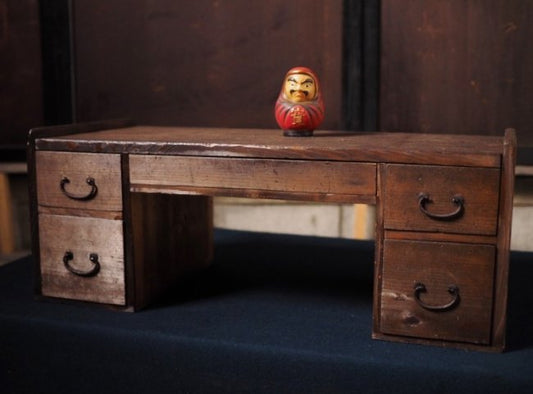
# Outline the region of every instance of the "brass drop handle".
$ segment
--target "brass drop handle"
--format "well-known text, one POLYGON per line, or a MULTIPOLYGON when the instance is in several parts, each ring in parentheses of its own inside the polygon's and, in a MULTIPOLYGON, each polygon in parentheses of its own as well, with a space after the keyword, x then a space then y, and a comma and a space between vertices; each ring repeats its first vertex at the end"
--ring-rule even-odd
POLYGON ((79 196, 71 193, 66 190, 66 185, 70 183, 70 179, 66 176, 61 179, 60 183, 60 187, 63 193, 69 198, 75 200, 81 201, 85 201, 93 199, 97 195, 98 189, 94 178, 90 177, 86 178, 86 182, 91 188, 88 194, 79 196))
POLYGON ((100 270, 100 264, 98 260, 99 259, 98 254, 92 252, 89 256, 89 259, 93 265, 93 267, 86 271, 80 270, 75 268, 70 265, 70 261, 74 260, 74 255, 72 251, 67 250, 63 257, 63 262, 67 270, 72 273, 78 276, 85 277, 89 277, 96 276, 100 270))
POLYGON ((430 311, 439 312, 448 311, 456 307, 460 303, 459 289, 457 285, 453 284, 448 287, 447 292, 452 296, 452 300, 450 302, 443 305, 430 305, 421 300, 420 294, 427 292, 426 286, 420 282, 416 282, 414 288, 414 297, 417 303, 423 308, 430 311))
POLYGON ((432 201, 428 193, 420 193, 418 196, 418 201, 419 209, 427 216, 432 219, 439 220, 452 220, 461 217, 464 211, 464 197, 459 194, 454 195, 451 201, 456 207, 452 212, 443 214, 439 214, 433 213, 427 210, 426 204, 432 201))

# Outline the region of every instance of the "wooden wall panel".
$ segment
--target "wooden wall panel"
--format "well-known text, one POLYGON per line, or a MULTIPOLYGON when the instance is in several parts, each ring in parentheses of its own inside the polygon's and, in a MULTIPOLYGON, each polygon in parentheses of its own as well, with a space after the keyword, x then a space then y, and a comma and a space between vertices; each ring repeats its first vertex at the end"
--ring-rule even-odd
POLYGON ((23 149, 29 128, 42 125, 43 117, 42 102, 41 63, 39 11, 39 5, 37 0, 0 0, 0 144, 1 161, 6 159, 9 152, 3 152, 4 149, 23 149))
POLYGON ((73 102, 72 81, 73 77, 71 29, 71 11, 73 0, 39 0, 40 9, 42 56, 44 125, 70 124, 73 120, 73 102))
POLYGON ((533 146, 533 27, 533 2, 528 0, 383 0, 381 8, 381 47, 380 130, 407 130, 433 132, 487 133, 501 135, 506 127, 516 127, 519 146, 533 146))
POLYGON ((326 118, 322 128, 336 129, 342 127, 342 0, 292 0, 251 1, 245 0, 221 1, 202 0, 190 1, 162 0, 158 1, 142 0, 118 1, 96 0, 75 0, 73 11, 74 21, 76 106, 77 120, 82 121, 118 117, 130 117, 141 123, 194 126, 245 127, 277 127, 273 115, 273 108, 285 72, 293 66, 306 65, 316 70, 321 80, 326 104, 326 118))

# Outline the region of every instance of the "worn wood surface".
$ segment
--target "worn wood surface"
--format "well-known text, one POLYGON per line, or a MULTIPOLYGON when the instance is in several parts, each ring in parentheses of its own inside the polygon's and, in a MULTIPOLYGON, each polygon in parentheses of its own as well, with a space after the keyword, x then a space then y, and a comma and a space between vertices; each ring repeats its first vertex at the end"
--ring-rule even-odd
MULTIPOLYGON (((502 167, 497 184, 490 187, 475 184, 480 181, 473 175, 462 180, 462 185, 478 193, 494 193, 494 198, 489 205, 497 204, 497 232, 493 235, 477 235, 475 230, 470 233, 455 232, 453 226, 446 230, 434 232, 407 231, 398 221, 397 231, 382 230, 389 215, 385 213, 386 202, 389 190, 386 184, 386 168, 403 166, 383 164, 379 165, 377 194, 378 214, 374 295, 373 337, 379 339, 426 344, 438 344, 445 347, 459 345, 450 338, 456 337, 460 347, 467 349, 494 351, 502 351, 505 346, 505 335, 507 295, 513 186, 516 157, 516 136, 514 130, 508 129, 505 134, 502 156, 502 167), (430 248, 428 261, 434 262, 433 255, 444 261, 444 256, 468 258, 469 254, 461 248, 473 248, 471 253, 479 257, 485 254, 486 263, 480 265, 479 273, 488 277, 475 292, 489 296, 484 285, 492 288, 493 301, 485 298, 476 308, 483 304, 492 305, 490 323, 484 328, 475 321, 473 326, 465 327, 463 333, 459 335, 456 331, 443 334, 443 340, 437 341, 427 333, 432 332, 439 336, 440 328, 430 328, 426 334, 409 334, 423 326, 438 325, 441 318, 437 313, 434 320, 426 313, 429 323, 414 324, 415 328, 410 328, 409 324, 417 322, 418 317, 409 319, 409 314, 404 314, 405 319, 402 323, 400 303, 390 295, 385 283, 401 287, 396 277, 405 275, 404 291, 407 291, 407 277, 412 283, 418 274, 432 268, 431 264, 415 268, 421 261, 416 253, 412 253, 413 262, 405 264, 402 257, 410 250, 404 246, 409 244, 414 245, 443 245, 430 248), (481 336, 468 338, 476 329, 481 336), (440 250, 447 250, 452 245, 451 249, 439 257, 440 250), (406 273, 412 264, 415 269, 410 273, 406 273), (388 245, 388 251, 384 251, 384 243, 388 245), (460 242, 460 249, 454 247, 460 242), (391 319, 396 312, 396 318, 391 319)), ((466 267, 458 267, 457 273, 462 281, 462 275, 478 281, 478 269, 468 263, 466 267)), ((403 182, 410 183, 405 174, 397 177, 403 182)), ((461 170, 489 171, 493 170, 469 168, 461 170)), ((391 214, 401 214, 402 209, 391 214)), ((442 268, 445 272, 447 265, 442 264, 442 268)), ((444 326, 452 324, 441 321, 444 326)), ((445 168, 446 173, 454 168, 445 168)), ((447 184, 441 179, 440 185, 447 184)), ((477 229, 475 221, 472 228, 477 229)), ((406 223, 410 218, 404 217, 406 223)), ((427 175, 421 179, 428 179, 427 175)))
POLYGON ((491 344, 491 329, 493 294, 493 280, 495 261, 495 247, 491 245, 385 240, 383 255, 383 275, 381 293, 380 329, 383 333, 452 341, 469 342, 481 344, 491 344), (430 311, 423 308, 414 300, 414 285, 418 281, 426 286, 428 292, 420 294, 420 299, 431 306, 440 306, 449 303, 452 297, 447 290, 450 285, 457 285, 460 298, 458 306, 447 311, 430 311))
POLYGON ((204 268, 211 262, 213 245, 212 234, 212 201, 209 197, 201 196, 178 196, 162 194, 150 194, 132 193, 130 197, 129 216, 132 220, 126 223, 127 232, 131 232, 131 244, 126 245, 131 249, 131 255, 133 259, 133 273, 132 277, 134 294, 131 301, 135 309, 140 309, 161 296, 180 280, 188 272, 204 268))
POLYGON ((385 236, 384 223, 384 213, 383 194, 384 190, 382 177, 384 164, 378 164, 376 178, 377 183, 376 200, 376 211, 375 244, 374 267, 373 296, 372 335, 375 337, 381 333, 380 325, 381 323, 380 317, 381 303, 382 275, 382 268, 383 244, 385 236))
POLYGON ((66 208, 74 208, 86 210, 122 211, 121 171, 120 156, 116 154, 99 154, 64 152, 36 152, 37 185, 37 196, 39 205, 66 208), (94 188, 85 182, 89 176, 95 180, 96 196, 88 200, 78 200, 70 198, 63 192, 60 186, 61 182, 64 177, 68 178, 70 182, 64 186, 65 191, 75 196, 87 196, 94 188))
POLYGON ((29 202, 30 208, 30 224, 32 243, 32 253, 35 262, 34 267, 34 276, 35 274, 34 288, 36 294, 41 294, 40 250, 39 223, 37 188, 36 153, 36 141, 40 138, 51 138, 55 136, 84 132, 89 132, 109 128, 114 128, 125 127, 131 125, 130 121, 122 119, 113 120, 55 126, 32 128, 28 134, 27 150, 28 170, 28 185, 30 198, 29 202))
POLYGON ((500 172, 496 169, 456 167, 422 166, 385 165, 383 176, 385 189, 384 193, 385 225, 386 229, 427 231, 490 235, 497 234, 500 172), (464 196, 463 213, 459 218, 448 220, 437 220, 429 217, 420 210, 418 199, 420 193, 427 193, 432 201, 424 206, 432 214, 447 214, 456 210, 458 206, 452 202, 452 198, 456 195, 464 196))
POLYGON ((322 160, 403 163, 420 163, 465 166, 500 167, 502 151, 502 137, 400 133, 367 133, 315 131, 315 137, 302 139, 283 137, 281 131, 273 129, 237 129, 138 126, 105 130, 93 133, 83 133, 62 137, 42 138, 37 141, 37 149, 62 150, 75 150, 91 152, 123 152, 145 154, 157 154, 203 156, 322 160))
POLYGON ((497 295, 494 306, 493 333, 493 341, 503 350, 505 346, 506 340, 507 304, 508 300, 508 285, 510 254, 511 233, 514 189, 515 175, 515 167, 517 159, 517 138, 515 130, 509 129, 505 131, 504 148, 502 163, 502 174, 500 188, 500 200, 498 230, 499 237, 497 243, 497 262, 495 281, 495 291, 497 295))
POLYGON ((0 247, 0 254, 4 254, 13 253, 15 249, 15 238, 13 234, 13 221, 11 193, 10 189, 9 178, 7 174, 3 172, 0 172, 0 247))
POLYGON ((384 238, 389 239, 418 240, 425 241, 452 242, 474 243, 481 244, 496 244, 498 238, 497 235, 483 235, 459 233, 433 232, 407 231, 403 230, 384 230, 384 238))
POLYGON ((533 92, 533 25, 530 21, 533 13, 533 2, 525 0, 491 1, 433 0, 413 0, 407 1, 383 0, 381 4, 380 113, 380 129, 386 131, 415 129, 423 132, 446 133, 454 132, 477 133, 482 130, 486 134, 499 135, 504 128, 513 127, 517 129, 519 146, 533 146, 533 136, 531 132, 533 92))
POLYGON ((166 186, 186 190, 194 190, 198 188, 207 193, 210 188, 216 194, 216 189, 233 189, 234 195, 238 189, 244 194, 249 194, 249 189, 258 195, 262 192, 277 192, 281 195, 308 194, 309 198, 324 199, 330 196, 344 195, 347 200, 349 195, 366 197, 369 202, 374 199, 376 186, 375 181, 376 165, 367 163, 353 163, 347 162, 270 160, 260 159, 244 159, 181 157, 149 155, 130 155, 130 181, 132 188, 139 190, 144 186, 156 186, 163 190, 166 186))
MULTIPOLYGON (((63 151, 74 151, 82 155, 117 155, 122 169, 121 186, 124 210, 121 217, 124 221, 124 254, 126 258, 126 304, 134 309, 142 308, 176 283, 185 271, 206 266, 212 249, 212 210, 210 196, 219 195, 278 198, 284 197, 318 201, 325 196, 348 196, 356 201, 362 196, 377 206, 373 338, 498 351, 504 347, 513 170, 516 157, 516 140, 513 130, 507 131, 505 137, 491 137, 394 133, 368 134, 319 131, 313 138, 285 138, 278 130, 181 128, 174 127, 128 126, 89 133, 68 135, 51 137, 45 135, 34 140, 37 153, 59 154, 63 151), (459 306, 447 312, 418 311, 413 298, 409 299, 415 281, 420 280, 429 288, 441 288, 452 278, 460 289, 461 300, 459 306), (463 194, 465 210, 459 218, 445 221, 426 218, 419 210, 418 192, 428 192, 432 200, 426 208, 434 214, 449 213, 453 194, 463 194)), ((41 214, 79 215, 80 219, 95 213, 93 220, 112 217, 97 210, 77 210, 67 207, 40 207, 41 214)), ((432 291, 422 295, 428 304, 443 304, 451 297, 445 290, 437 295, 432 291)))
POLYGON ((70 216, 41 214, 39 218, 40 256, 40 266, 42 285, 42 294, 47 296, 117 305, 125 305, 125 281, 122 221, 70 216), (100 272, 95 277, 81 277, 73 274, 66 269, 63 262, 63 257, 66 251, 71 251, 74 257, 71 264, 74 268, 85 271, 90 270, 93 266, 89 259, 91 253, 98 253, 98 260, 101 266, 100 272))

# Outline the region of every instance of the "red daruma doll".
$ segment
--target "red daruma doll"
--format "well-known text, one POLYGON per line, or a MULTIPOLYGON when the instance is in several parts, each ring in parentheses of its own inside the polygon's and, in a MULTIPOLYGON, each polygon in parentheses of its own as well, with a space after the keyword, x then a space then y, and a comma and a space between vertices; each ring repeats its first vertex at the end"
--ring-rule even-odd
POLYGON ((321 123, 324 117, 324 108, 318 79, 313 71, 305 67, 296 67, 289 70, 284 78, 280 93, 276 102, 275 109, 275 117, 278 124, 285 136, 311 136, 313 132, 321 123))

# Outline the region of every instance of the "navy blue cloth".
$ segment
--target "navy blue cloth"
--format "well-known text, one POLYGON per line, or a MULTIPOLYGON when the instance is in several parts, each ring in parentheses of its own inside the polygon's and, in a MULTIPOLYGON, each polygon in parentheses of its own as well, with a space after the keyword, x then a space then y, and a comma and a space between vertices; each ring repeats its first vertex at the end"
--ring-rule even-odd
POLYGON ((532 307, 533 253, 512 253, 508 329, 508 351, 497 354, 371 340, 373 247, 372 242, 228 231, 215 231, 215 263, 206 271, 187 279, 162 301, 138 313, 117 312, 94 305, 50 302, 34 299, 31 256, 0 268, 0 393, 338 393, 533 393, 533 326, 532 307))

